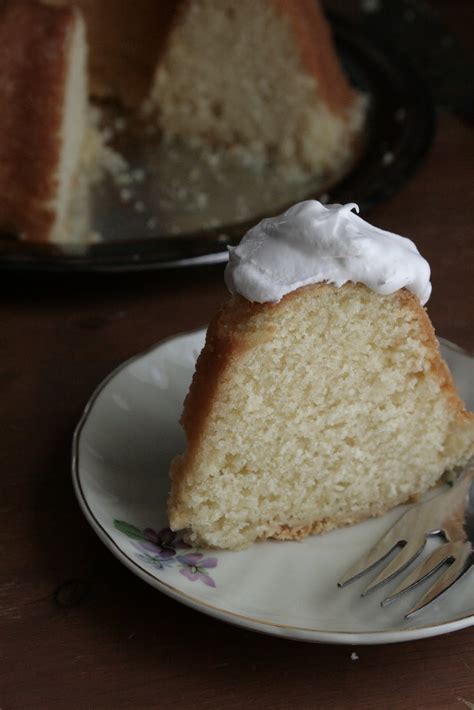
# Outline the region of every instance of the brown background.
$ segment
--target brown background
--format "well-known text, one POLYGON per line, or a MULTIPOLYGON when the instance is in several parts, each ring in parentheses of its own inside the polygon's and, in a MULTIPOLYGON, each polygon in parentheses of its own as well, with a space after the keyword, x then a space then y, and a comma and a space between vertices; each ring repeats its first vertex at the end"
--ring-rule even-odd
MULTIPOLYGON (((86 524, 75 501, 69 475, 72 430, 92 390, 118 363, 165 337, 204 325, 225 295, 221 266, 204 269, 112 277, 74 277, 1 274, 0 335, 0 385, 1 459, 0 708, 245 708, 474 708, 474 628, 428 640, 390 646, 357 648, 304 644, 259 635, 213 620, 178 604, 140 581, 115 560, 86 524), (360 660, 350 661, 355 649, 360 660)), ((432 265, 434 289, 428 308, 437 332, 474 353, 473 296, 474 135, 466 120, 443 113, 432 152, 415 177, 392 199, 367 215, 377 225, 413 238, 432 265)), ((436 3, 459 38, 472 41, 473 2, 436 3)))

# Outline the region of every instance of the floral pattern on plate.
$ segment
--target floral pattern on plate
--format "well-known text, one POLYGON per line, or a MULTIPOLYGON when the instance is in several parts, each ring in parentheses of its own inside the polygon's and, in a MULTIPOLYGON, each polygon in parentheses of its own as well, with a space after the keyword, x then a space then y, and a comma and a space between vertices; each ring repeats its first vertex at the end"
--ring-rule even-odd
POLYGON ((151 528, 140 529, 133 525, 121 520, 114 520, 114 527, 122 533, 133 540, 139 558, 159 569, 163 570, 168 567, 178 567, 180 573, 192 582, 199 581, 210 587, 216 587, 216 583, 209 573, 210 569, 217 567, 218 561, 216 557, 206 557, 198 551, 191 548, 182 538, 179 533, 174 532, 167 527, 157 531, 151 528))

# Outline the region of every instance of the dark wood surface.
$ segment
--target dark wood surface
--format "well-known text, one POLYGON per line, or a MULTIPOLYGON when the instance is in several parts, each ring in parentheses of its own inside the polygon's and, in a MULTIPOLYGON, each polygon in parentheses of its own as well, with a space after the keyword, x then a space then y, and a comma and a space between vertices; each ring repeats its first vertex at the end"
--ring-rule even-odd
MULTIPOLYGON (((474 628, 432 639, 383 647, 356 647, 303 644, 251 633, 198 614, 152 589, 120 565, 94 535, 79 511, 70 482, 70 446, 73 429, 92 390, 118 363, 169 335, 204 325, 225 295, 221 266, 204 269, 112 277, 1 275, 0 330, 0 446, 2 466, 0 490, 0 709, 24 708, 256 708, 459 708, 474 707, 474 628), (360 659, 350 660, 355 649, 360 659)), ((428 309, 438 333, 474 352, 473 216, 474 212, 474 137, 469 124, 448 114, 440 115, 437 137, 428 159, 402 191, 367 215, 377 225, 413 238, 432 266, 434 290, 428 309)), ((451 13, 447 2, 440 4, 444 13, 451 13)), ((467 3, 461 3, 465 19, 467 3)))

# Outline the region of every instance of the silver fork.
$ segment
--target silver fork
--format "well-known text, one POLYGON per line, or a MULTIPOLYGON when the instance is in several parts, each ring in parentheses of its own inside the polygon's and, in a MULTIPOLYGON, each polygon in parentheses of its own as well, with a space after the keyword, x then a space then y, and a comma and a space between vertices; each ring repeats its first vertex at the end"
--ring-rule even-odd
POLYGON ((406 619, 419 612, 446 591, 474 565, 474 457, 469 462, 451 489, 408 509, 370 551, 355 564, 337 584, 342 587, 359 578, 389 556, 398 547, 398 552, 366 588, 362 594, 364 596, 390 581, 408 567, 423 551, 428 537, 441 536, 445 541, 410 572, 392 593, 382 601, 382 607, 390 604, 444 567, 444 572, 406 615, 406 619))

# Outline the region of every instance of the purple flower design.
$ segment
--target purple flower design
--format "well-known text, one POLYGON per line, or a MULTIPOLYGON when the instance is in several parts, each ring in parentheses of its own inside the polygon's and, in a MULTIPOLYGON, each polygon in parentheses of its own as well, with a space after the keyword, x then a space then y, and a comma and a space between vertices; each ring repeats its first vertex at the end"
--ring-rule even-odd
POLYGON ((136 547, 139 557, 146 562, 160 569, 176 565, 180 566, 179 572, 192 582, 199 580, 211 587, 216 587, 216 583, 208 573, 208 570, 217 567, 217 558, 213 557, 204 558, 203 554, 192 550, 190 546, 183 541, 179 533, 174 532, 167 527, 157 531, 151 528, 141 529, 123 520, 114 520, 114 527, 122 533, 133 540, 132 544, 136 547), (189 550, 188 554, 176 554, 180 551, 189 550))
POLYGON ((158 532, 150 528, 145 528, 143 532, 144 541, 141 543, 144 548, 157 553, 161 557, 165 559, 175 556, 178 549, 185 549, 189 547, 176 533, 167 528, 162 529, 158 532))
POLYGON ((157 532, 151 528, 147 528, 142 531, 142 538, 136 545, 140 552, 144 552, 143 558, 161 568, 168 566, 176 561, 172 558, 176 557, 178 549, 185 549, 189 546, 181 540, 176 533, 167 528, 165 528, 157 532))
POLYGON ((192 582, 200 580, 209 587, 216 587, 216 583, 207 572, 208 569, 215 568, 217 565, 217 558, 213 557, 204 558, 202 553, 192 553, 185 555, 178 555, 177 560, 182 566, 179 572, 192 582))

